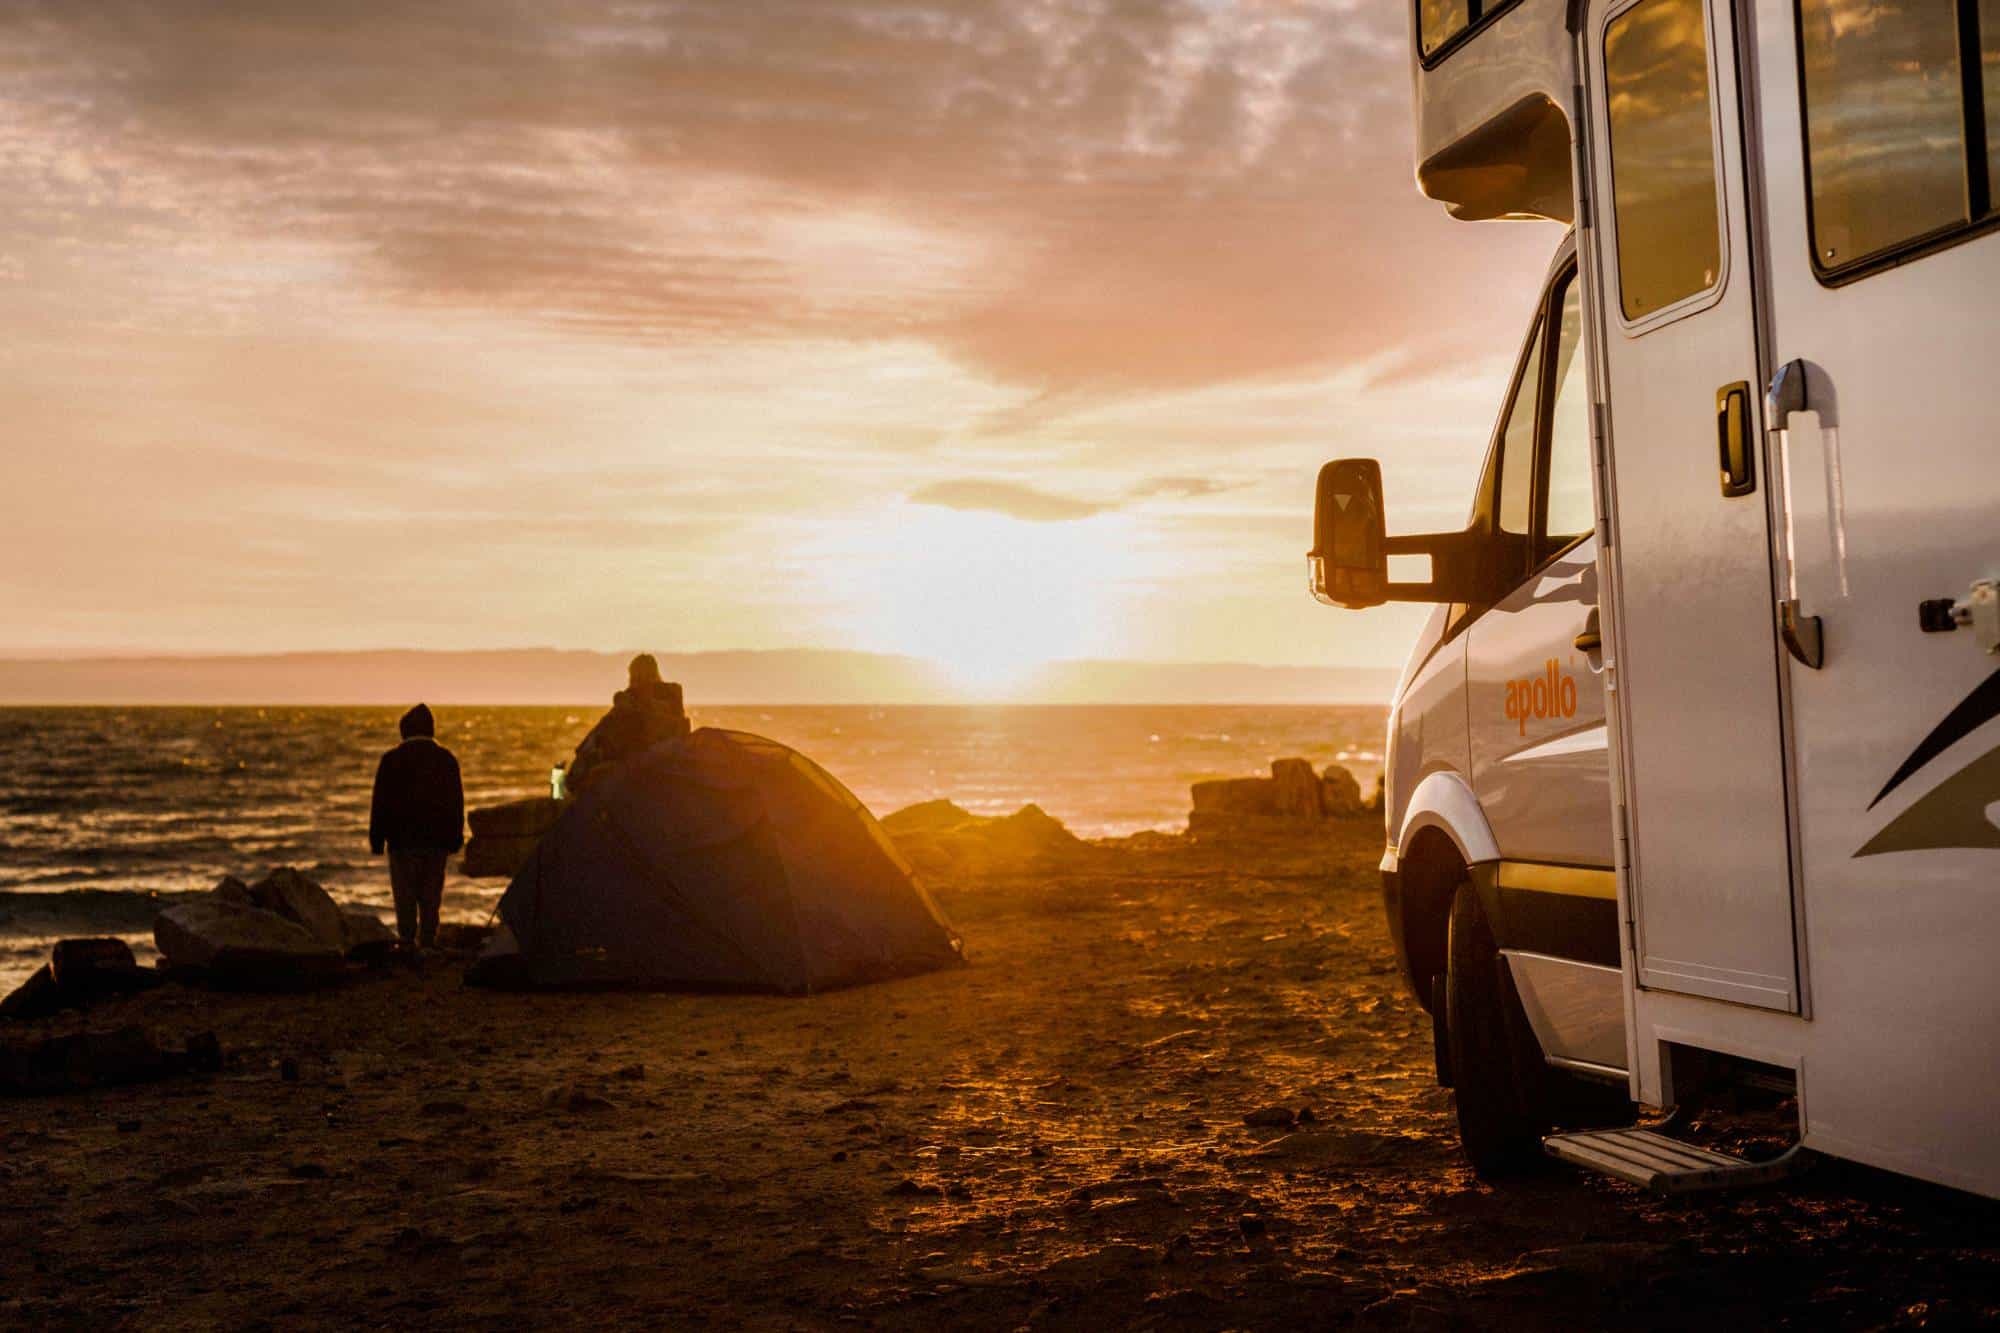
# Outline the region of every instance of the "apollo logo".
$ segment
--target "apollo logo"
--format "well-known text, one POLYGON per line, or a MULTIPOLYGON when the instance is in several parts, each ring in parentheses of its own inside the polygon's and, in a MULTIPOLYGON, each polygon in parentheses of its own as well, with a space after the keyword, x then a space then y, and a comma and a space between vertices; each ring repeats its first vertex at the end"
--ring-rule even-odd
POLYGON ((1507 683, 1505 713, 1506 719, 1517 721, 1520 735, 1525 736, 1528 719, 1565 718, 1574 717, 1577 710, 1577 689, 1574 677, 1562 670, 1556 659, 1548 659, 1542 677, 1512 680, 1507 683))

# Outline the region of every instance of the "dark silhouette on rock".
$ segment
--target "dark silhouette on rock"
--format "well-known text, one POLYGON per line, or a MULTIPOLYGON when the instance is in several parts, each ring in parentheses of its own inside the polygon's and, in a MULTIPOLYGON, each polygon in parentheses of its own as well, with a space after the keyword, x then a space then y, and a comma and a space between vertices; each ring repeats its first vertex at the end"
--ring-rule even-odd
POLYGON ((567 775, 571 792, 580 793, 609 775, 616 767, 665 740, 684 738, 691 733, 680 684, 662 681, 657 661, 651 654, 640 654, 628 665, 628 687, 615 694, 612 708, 579 743, 567 775))
POLYGON ((400 720, 401 743, 382 757, 375 777, 369 833, 370 850, 378 855, 387 850, 399 935, 406 944, 432 945, 436 939, 447 858, 463 846, 464 800, 459 764, 450 751, 435 741, 435 723, 429 709, 420 702, 400 720))

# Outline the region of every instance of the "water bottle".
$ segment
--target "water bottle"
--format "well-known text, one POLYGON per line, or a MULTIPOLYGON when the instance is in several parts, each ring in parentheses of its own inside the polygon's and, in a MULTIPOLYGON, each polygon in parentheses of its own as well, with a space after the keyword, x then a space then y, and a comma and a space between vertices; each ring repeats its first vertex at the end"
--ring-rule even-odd
POLYGON ((567 795, 566 784, 566 766, 559 763, 552 767, 550 774, 551 795, 553 800, 560 801, 565 800, 567 795))

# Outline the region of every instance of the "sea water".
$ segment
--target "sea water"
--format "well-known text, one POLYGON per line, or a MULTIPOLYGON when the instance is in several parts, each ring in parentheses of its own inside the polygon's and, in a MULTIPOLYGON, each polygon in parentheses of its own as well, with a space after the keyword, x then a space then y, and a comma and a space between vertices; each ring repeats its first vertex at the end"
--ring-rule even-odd
MULTIPOLYGON (((253 879, 279 864, 301 868, 341 899, 392 917, 386 874, 365 841, 371 784, 378 756, 396 741, 397 708, 121 708, 0 709, 0 994, 45 960, 48 942, 68 934, 116 934, 146 950, 154 914, 175 895, 206 890, 225 873, 253 879)), ((1295 756, 1348 766, 1368 791, 1379 773, 1385 715, 1380 707, 1136 706, 717 707, 691 709, 693 723, 755 732, 792 745, 842 779, 878 816, 925 799, 947 798, 978 814, 1007 813, 1034 802, 1084 837, 1183 826, 1192 781, 1265 772, 1272 757, 1295 756)), ((470 806, 548 792, 551 765, 565 760, 598 715, 592 708, 438 706, 439 739, 458 755, 470 806)), ((505 882, 465 880, 454 864, 447 886, 447 917, 483 920, 505 882)))

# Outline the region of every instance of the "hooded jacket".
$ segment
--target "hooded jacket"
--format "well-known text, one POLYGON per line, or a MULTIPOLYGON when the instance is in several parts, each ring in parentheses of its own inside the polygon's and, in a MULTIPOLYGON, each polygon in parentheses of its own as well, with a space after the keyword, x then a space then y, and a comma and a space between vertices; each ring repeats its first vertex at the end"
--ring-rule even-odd
POLYGON ((428 708, 420 703, 401 719, 402 743, 382 756, 374 781, 369 834, 370 847, 374 853, 423 851, 451 853, 463 847, 464 802, 460 770, 454 755, 434 740, 434 722, 428 708))

